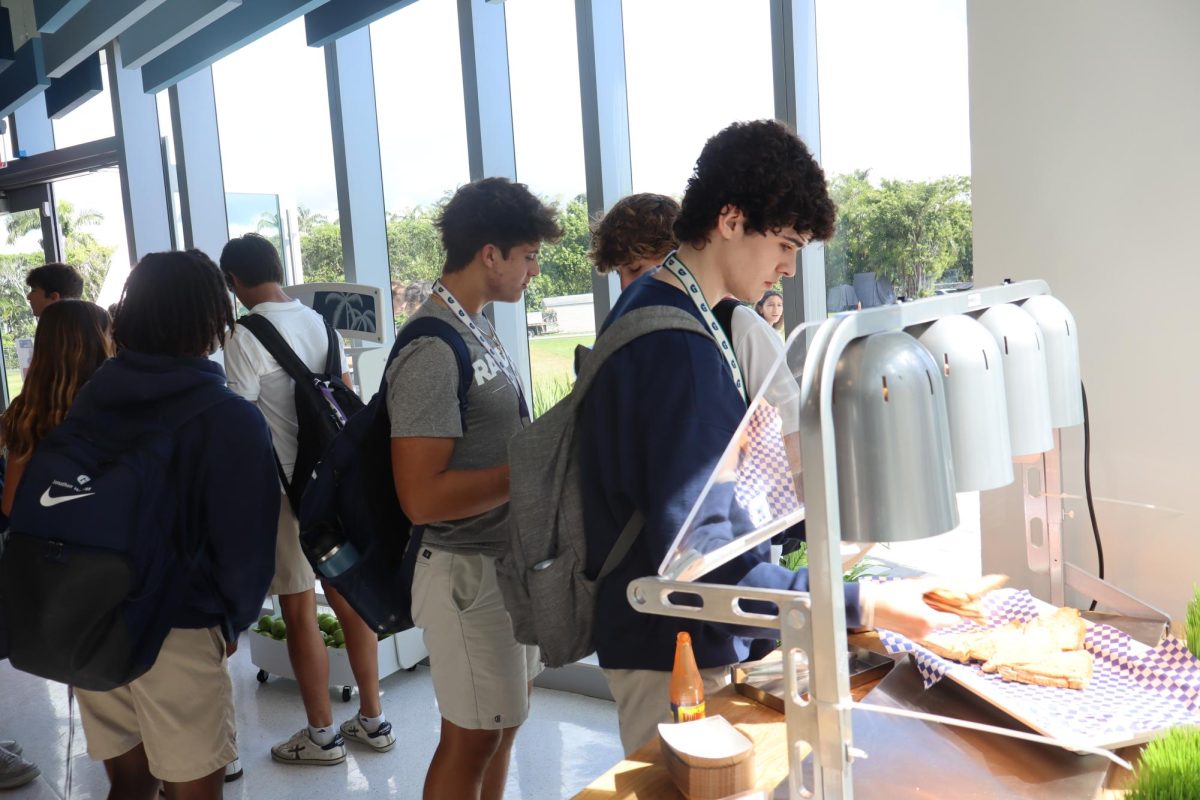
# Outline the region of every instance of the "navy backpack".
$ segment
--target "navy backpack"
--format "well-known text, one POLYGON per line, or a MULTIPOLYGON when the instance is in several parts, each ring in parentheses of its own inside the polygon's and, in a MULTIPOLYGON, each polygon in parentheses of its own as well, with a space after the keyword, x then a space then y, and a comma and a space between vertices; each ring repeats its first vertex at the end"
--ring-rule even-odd
POLYGON ((128 417, 102 414, 68 417, 39 443, 20 481, 0 562, 0 627, 6 627, 10 660, 17 669, 86 690, 107 691, 135 680, 153 665, 189 584, 188 574, 202 558, 203 542, 182 542, 175 531, 179 491, 174 478, 175 433, 184 424, 234 395, 224 387, 215 385, 200 391, 187 403, 131 426, 128 417))
MULTIPOLYGON (((411 580, 420 533, 404 515, 396 495, 391 460, 391 431, 387 403, 386 369, 378 392, 365 407, 351 417, 316 467, 308 483, 299 508, 300 542, 306 556, 321 579, 335 588, 377 633, 391 633, 411 628, 411 580)), ((449 323, 433 317, 421 317, 403 326, 387 359, 389 365, 403 347, 420 337, 436 337, 447 343, 454 352, 459 371, 458 402, 464 433, 466 429, 467 396, 473 377, 469 351, 459 332, 449 323)))

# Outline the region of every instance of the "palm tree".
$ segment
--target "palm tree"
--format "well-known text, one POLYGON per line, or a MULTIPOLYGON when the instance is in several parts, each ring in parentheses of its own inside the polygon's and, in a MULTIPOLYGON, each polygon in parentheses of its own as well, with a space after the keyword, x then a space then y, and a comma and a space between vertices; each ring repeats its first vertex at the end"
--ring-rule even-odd
MULTIPOLYGON (((95 210, 87 209, 76 212, 73 204, 69 201, 60 199, 57 203, 58 221, 64 240, 77 242, 81 244, 95 244, 95 237, 82 229, 99 224, 104 220, 103 214, 95 210)), ((41 228, 41 220, 39 212, 35 210, 13 213, 8 220, 6 241, 10 246, 27 234, 41 228)))
POLYGON ((327 224, 329 220, 326 216, 318 212, 315 212, 302 205, 297 205, 297 225, 299 230, 302 235, 307 235, 315 225, 323 224, 327 224))

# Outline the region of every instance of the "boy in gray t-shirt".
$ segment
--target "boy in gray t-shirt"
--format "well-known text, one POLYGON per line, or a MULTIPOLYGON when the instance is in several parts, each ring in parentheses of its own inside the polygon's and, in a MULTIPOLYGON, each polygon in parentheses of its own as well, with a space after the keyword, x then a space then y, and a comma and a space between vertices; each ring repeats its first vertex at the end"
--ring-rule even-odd
POLYGON ((459 367, 451 347, 438 338, 422 337, 402 349, 386 371, 393 468, 398 501, 413 524, 424 526, 412 588, 412 619, 423 631, 442 723, 440 741, 426 776, 424 797, 474 798, 502 796, 513 739, 527 715, 530 683, 541 667, 537 649, 517 643, 496 582, 494 561, 507 547, 505 527, 509 487, 507 441, 528 422, 527 402, 515 369, 482 311, 490 301, 518 302, 530 279, 540 273, 537 259, 540 243, 562 236, 553 212, 523 186, 503 178, 487 178, 461 187, 445 207, 438 222, 448 259, 432 295, 413 317, 433 316, 452 323, 467 344, 474 378, 469 390, 465 432, 458 403, 459 367))

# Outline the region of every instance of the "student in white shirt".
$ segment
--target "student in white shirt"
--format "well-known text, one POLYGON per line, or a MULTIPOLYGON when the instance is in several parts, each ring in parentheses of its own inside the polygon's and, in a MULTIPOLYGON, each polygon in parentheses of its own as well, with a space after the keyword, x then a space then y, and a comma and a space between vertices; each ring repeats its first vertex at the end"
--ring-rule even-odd
MULTIPOLYGON (((298 521, 289 501, 281 490, 275 576, 269 593, 279 595, 289 657, 307 715, 307 726, 272 749, 272 757, 281 763, 331 765, 345 761, 345 738, 378 751, 388 750, 396 743, 379 701, 377 635, 330 585, 324 587, 325 596, 341 624, 351 667, 360 692, 360 712, 334 728, 329 690, 329 660, 316 618, 315 575, 300 547, 298 521)), ((282 291, 283 270, 278 253, 270 241, 254 233, 231 240, 222 251, 220 266, 232 291, 247 309, 268 319, 309 369, 323 371, 328 355, 329 341, 323 317, 282 291)), ((224 360, 230 388, 259 407, 271 430, 282 473, 291 481, 298 448, 298 429, 294 381, 249 330, 237 325, 225 347, 224 360)), ((339 353, 343 381, 350 386, 344 351, 339 353)))

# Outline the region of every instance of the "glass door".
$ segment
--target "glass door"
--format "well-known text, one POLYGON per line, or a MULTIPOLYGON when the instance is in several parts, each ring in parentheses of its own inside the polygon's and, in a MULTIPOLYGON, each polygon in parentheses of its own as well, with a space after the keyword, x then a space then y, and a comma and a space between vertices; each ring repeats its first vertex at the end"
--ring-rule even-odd
POLYGON ((0 193, 0 347, 3 353, 4 379, 0 384, 4 408, 22 390, 24 370, 28 365, 36 323, 26 297, 28 290, 25 280, 30 270, 48 261, 57 260, 61 252, 60 242, 52 215, 52 192, 48 183, 0 193))

